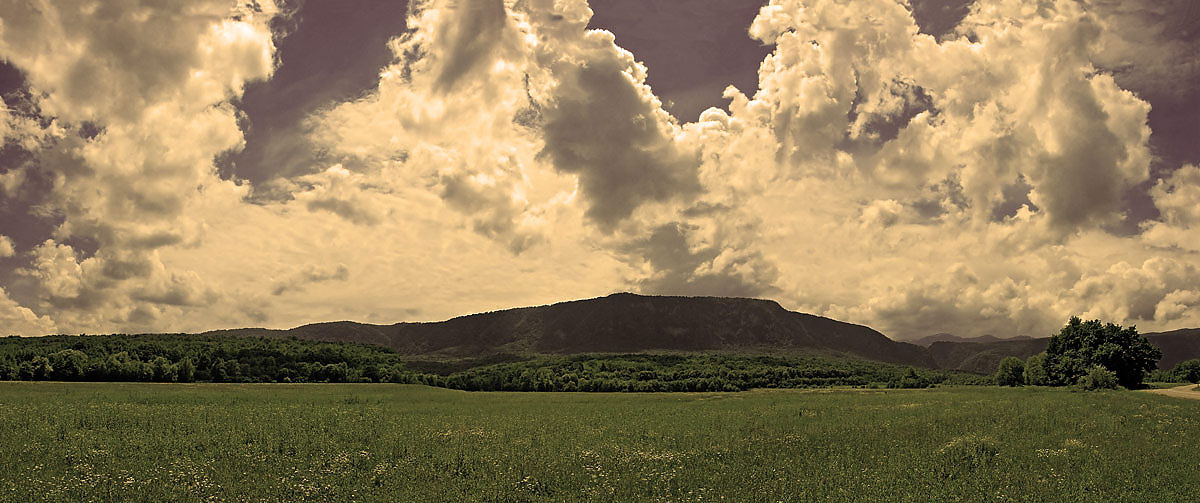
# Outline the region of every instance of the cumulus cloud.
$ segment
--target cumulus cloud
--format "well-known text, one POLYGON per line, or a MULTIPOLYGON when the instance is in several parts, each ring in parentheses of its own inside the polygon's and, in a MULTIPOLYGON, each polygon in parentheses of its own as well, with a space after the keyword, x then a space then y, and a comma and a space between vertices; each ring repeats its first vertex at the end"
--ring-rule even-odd
POLYGON ((369 192, 365 194, 363 189, 368 183, 362 175, 353 173, 338 165, 334 165, 323 172, 299 177, 292 181, 298 187, 291 189, 295 200, 304 204, 309 210, 328 211, 356 224, 367 225, 376 225, 387 216, 387 209, 371 199, 369 192))
POLYGON ((53 321, 48 317, 38 315, 31 310, 22 306, 10 298, 4 289, 0 287, 0 328, 0 332, 4 335, 46 335, 56 333, 57 329, 53 321))
POLYGON ((600 30, 583 30, 591 13, 568 18, 551 10, 548 2, 533 2, 538 8, 530 13, 534 26, 559 36, 546 38, 538 47, 534 57, 553 83, 538 92, 547 102, 540 108, 545 142, 542 154, 549 157, 559 171, 578 175, 580 188, 589 201, 587 216, 609 231, 645 202, 660 202, 696 194, 700 189, 697 178, 698 154, 680 146, 674 139, 680 130, 645 83, 646 69, 634 60, 633 55, 615 45, 613 34, 600 30))
POLYGON ((4 258, 13 257, 15 254, 15 250, 14 245, 12 241, 8 236, 0 235, 0 258, 4 258))
MULTIPOLYGON (((411 17, 411 32, 391 44, 398 62, 383 70, 377 91, 365 99, 342 105, 315 119, 316 141, 348 160, 347 169, 375 181, 372 190, 402 198, 435 199, 463 217, 463 226, 516 252, 536 256, 567 241, 552 230, 582 215, 589 226, 569 238, 625 263, 624 282, 647 293, 776 296, 790 306, 870 324, 902 338, 951 329, 973 334, 1042 333, 1072 314, 1095 309, 1084 285, 1108 276, 1116 255, 1141 264, 1149 259, 1134 240, 1108 237, 1103 229, 1121 219, 1126 190, 1149 179, 1148 104, 1120 86, 1099 60, 1114 21, 1073 1, 1047 2, 1039 10, 1008 0, 975 4, 957 28, 938 39, 920 33, 908 10, 898 2, 773 1, 763 7, 748 34, 775 48, 760 66, 758 90, 727 89, 728 107, 705 111, 696 123, 675 124, 644 81, 647 70, 607 32, 584 29, 592 12, 584 2, 463 3, 423 2, 411 17)), ((1119 310, 1140 296, 1115 296, 1105 313, 1114 317, 1147 315, 1157 324, 1185 309, 1188 293, 1163 292, 1161 317, 1140 308, 1119 310)))
POLYGON ((1138 267, 1123 261, 1119 262, 1102 272, 1085 274, 1072 290, 1086 308, 1084 316, 1135 321, 1153 321, 1160 317, 1169 320, 1179 319, 1189 309, 1200 306, 1196 295, 1200 292, 1200 268, 1193 264, 1155 257, 1147 260, 1138 267))
POLYGON ((178 98, 182 90, 200 106, 225 99, 230 89, 239 89, 247 79, 258 78, 270 72, 272 65, 272 47, 268 38, 264 44, 258 27, 251 23, 232 19, 234 15, 268 17, 276 12, 273 2, 193 1, 179 0, 150 5, 134 0, 121 0, 96 3, 82 1, 50 2, 11 2, 2 9, 5 30, 0 33, 0 54, 25 72, 32 87, 45 94, 40 104, 47 115, 69 121, 94 120, 132 120, 156 104, 178 98))
POLYGON ((212 168, 213 155, 241 145, 241 136, 230 99, 239 94, 245 81, 269 76, 273 66, 271 33, 266 23, 275 11, 271 2, 242 4, 215 2, 149 6, 136 2, 107 2, 103 4, 25 2, 0 8, 6 27, 0 34, 0 55, 23 71, 36 106, 36 122, 41 126, 40 137, 23 145, 32 156, 11 183, 14 192, 28 192, 23 184, 32 174, 52 182, 35 209, 60 220, 52 238, 36 248, 24 275, 36 281, 38 308, 53 313, 62 326, 84 329, 129 326, 155 326, 164 311, 209 302, 216 296, 198 276, 182 270, 167 270, 156 251, 169 246, 195 246, 203 238, 203 217, 189 212, 189 206, 220 182, 212 168), (81 240, 95 244, 95 251, 85 255, 66 243, 81 240))
MULTIPOLYGON (((607 31, 586 29, 592 12, 585 0, 428 0, 413 3, 405 33, 387 44, 394 57, 371 92, 316 112, 302 126, 319 155, 303 176, 281 167, 280 179, 254 187, 217 178, 212 157, 242 146, 235 102, 245 81, 270 77, 274 63, 269 4, 182 4, 157 8, 129 2, 96 7, 39 3, 1 8, 0 54, 27 73, 33 109, 0 115, 6 140, 29 152, 20 165, 0 173, 2 193, 55 222, 55 232, 22 256, 20 300, 0 298, 0 316, 23 320, 22 332, 210 328, 251 323, 281 326, 328 319, 397 319, 438 317, 636 289, 647 293, 774 297, 789 307, 870 325, 901 339, 948 331, 969 335, 1046 335, 1073 313, 1158 329, 1200 323, 1196 247, 1200 170, 1190 164, 1155 182, 1146 103, 1127 65, 1153 45, 1130 34, 1160 10, 1107 2, 994 0, 974 3, 959 25, 934 37, 921 33, 903 1, 770 0, 747 32, 773 50, 759 65, 757 89, 727 88, 725 107, 705 110, 696 122, 680 124, 667 113, 646 80, 648 69, 607 31), (1132 237, 1109 233, 1126 211, 1126 193, 1143 185, 1161 214, 1132 237), (280 196, 246 202, 255 190, 280 196)), ((1186 53, 1176 45, 1145 64, 1160 69, 1186 53)))
POLYGON ((272 295, 279 296, 290 291, 300 290, 310 284, 331 281, 347 281, 350 276, 349 268, 344 264, 338 264, 333 267, 321 267, 310 263, 291 276, 277 283, 272 291, 272 295))
POLYGON ((1200 207, 1197 203, 1200 199, 1200 167, 1193 165, 1185 165, 1166 178, 1159 180, 1150 192, 1152 198, 1161 215, 1160 219, 1143 223, 1144 239, 1155 246, 1178 248, 1193 251, 1200 251, 1200 241, 1197 237, 1197 233, 1200 228, 1200 207))

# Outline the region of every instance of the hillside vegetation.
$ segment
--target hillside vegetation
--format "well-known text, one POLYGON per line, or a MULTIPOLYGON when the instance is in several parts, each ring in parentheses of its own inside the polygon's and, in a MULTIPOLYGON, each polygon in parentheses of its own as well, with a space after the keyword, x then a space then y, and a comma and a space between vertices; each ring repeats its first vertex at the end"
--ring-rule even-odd
POLYGON ((121 335, 22 337, 0 338, 0 380, 125 381, 189 382, 196 381, 229 382, 306 382, 413 381, 411 373, 405 371, 401 356, 385 348, 370 345, 276 338, 258 338, 171 334, 121 335))
POLYGON ((0 380, 211 382, 379 382, 420 384, 466 390, 491 391, 737 391, 755 388, 795 388, 835 386, 926 387, 942 383, 975 384, 988 382, 983 376, 854 359, 813 356, 761 356, 718 353, 702 354, 598 354, 528 357, 501 354, 491 358, 435 362, 425 360, 405 361, 405 357, 387 348, 362 344, 322 342, 294 339, 175 334, 171 335, 144 335, 62 336, 0 339, 0 380))

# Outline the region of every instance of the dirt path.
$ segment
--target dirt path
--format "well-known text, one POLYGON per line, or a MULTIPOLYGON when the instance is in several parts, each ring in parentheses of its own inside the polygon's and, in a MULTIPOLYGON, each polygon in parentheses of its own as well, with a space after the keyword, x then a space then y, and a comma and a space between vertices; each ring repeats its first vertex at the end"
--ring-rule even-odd
POLYGON ((1187 384, 1187 385, 1166 389, 1162 389, 1146 390, 1146 392, 1181 398, 1196 399, 1200 400, 1200 391, 1195 390, 1197 386, 1196 384, 1187 384))

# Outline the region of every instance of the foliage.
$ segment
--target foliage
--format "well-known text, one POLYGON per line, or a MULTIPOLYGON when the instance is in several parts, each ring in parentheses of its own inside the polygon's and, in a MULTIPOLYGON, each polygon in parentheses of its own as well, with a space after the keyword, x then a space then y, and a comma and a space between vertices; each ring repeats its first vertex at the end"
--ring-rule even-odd
POLYGON ((1082 388, 1090 391, 1104 389, 1116 389, 1119 387, 1117 374, 1100 365, 1096 365, 1089 369, 1088 373, 1081 377, 1077 384, 1082 388))
POLYGON ((322 342, 296 339, 218 336, 152 334, 148 335, 97 335, 0 338, 0 380, 123 381, 189 382, 196 381, 235 382, 419 382, 419 375, 405 369, 400 355, 386 348, 361 344, 322 342))
POLYGON ((1030 356, 1026 361, 1024 367, 1024 380, 1026 384, 1033 385, 1042 386, 1050 384, 1049 377, 1046 368, 1046 360, 1047 356, 1045 352, 1030 356))
POLYGON ((602 354, 527 358, 516 362, 514 354, 454 362, 413 362, 428 370, 458 370, 444 375, 413 372, 398 353, 381 347, 349 343, 330 343, 293 339, 217 336, 156 335, 109 335, 0 339, 0 379, 189 382, 388 382, 413 383, 475 391, 609 391, 632 392, 680 391, 737 391, 755 388, 797 388, 843 386, 867 386, 897 388, 924 388, 939 384, 987 384, 987 378, 972 374, 925 369, 853 359, 809 356, 778 357, 725 354, 602 354))
POLYGON ((1047 347, 1045 364, 1050 385, 1071 385, 1090 372, 1093 366, 1099 365, 1115 373, 1119 383, 1127 388, 1139 388, 1146 374, 1156 368, 1156 364, 1161 355, 1161 350, 1139 335, 1134 327, 1123 328, 1119 325, 1111 323, 1104 324, 1097 320, 1083 321, 1077 317, 1072 317, 1059 333, 1051 338, 1047 347))
POLYGON ((916 389, 932 387, 938 381, 937 377, 922 374, 913 367, 908 367, 902 375, 889 379, 887 383, 887 388, 910 389, 916 389))
POLYGON ((1023 361, 1019 358, 1010 356, 1001 360, 994 378, 996 384, 1003 386, 1019 386, 1025 384, 1025 366, 1023 361))
POLYGON ((798 388, 875 385, 896 388, 921 388, 940 383, 981 384, 985 379, 976 375, 910 367, 860 360, 819 357, 746 356, 722 354, 694 354, 684 355, 642 354, 608 355, 602 354, 561 357, 546 357, 520 362, 498 364, 472 368, 434 380, 431 384, 457 389, 477 391, 623 391, 627 392, 706 391, 735 391, 756 388, 798 388))
POLYGON ((1180 363, 1173 368, 1170 373, 1174 381, 1183 382, 1200 383, 1200 359, 1191 359, 1180 363))
POLYGON ((469 393, 428 387, 348 384, 165 384, 0 382, 0 502, 87 501, 393 502, 398 501, 510 502, 791 501, 1186 501, 1200 490, 1194 467, 1200 436, 1195 435, 1200 403, 1147 394, 1081 393, 1029 388, 941 387, 924 392, 771 390, 744 393, 650 394, 469 393))

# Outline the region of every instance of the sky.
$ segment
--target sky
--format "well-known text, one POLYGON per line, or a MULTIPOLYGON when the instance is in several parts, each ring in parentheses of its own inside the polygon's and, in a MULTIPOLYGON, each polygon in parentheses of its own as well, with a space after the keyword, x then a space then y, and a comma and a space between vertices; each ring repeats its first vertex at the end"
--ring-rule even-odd
POLYGON ((383 323, 419 321, 631 291, 647 294, 761 297, 792 309, 870 326, 898 340, 939 333, 1047 336, 1073 315, 1137 326, 1142 332, 1200 326, 1200 3, 1187 0, 737 0, 422 0, 237 0, 23 0, 0 6, 0 334, 183 332, 250 326, 284 328, 331 319, 383 323))

